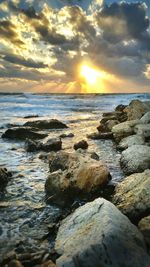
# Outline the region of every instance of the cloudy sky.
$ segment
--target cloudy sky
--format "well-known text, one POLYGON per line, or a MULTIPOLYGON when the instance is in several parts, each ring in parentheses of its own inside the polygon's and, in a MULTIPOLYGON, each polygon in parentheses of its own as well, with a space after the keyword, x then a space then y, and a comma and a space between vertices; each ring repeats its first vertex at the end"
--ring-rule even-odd
POLYGON ((0 91, 39 92, 59 92, 78 93, 125 92, 150 92, 150 0, 141 1, 133 0, 128 1, 106 0, 40 0, 0 0, 0 91), (95 80, 90 81, 90 77, 95 80))

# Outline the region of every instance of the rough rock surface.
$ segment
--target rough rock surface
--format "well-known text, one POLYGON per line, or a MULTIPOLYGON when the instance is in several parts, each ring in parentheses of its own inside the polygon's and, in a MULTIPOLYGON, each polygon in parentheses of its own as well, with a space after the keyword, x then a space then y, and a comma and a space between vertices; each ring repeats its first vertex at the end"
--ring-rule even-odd
POLYGON ((2 138, 14 139, 21 140, 25 140, 26 138, 33 139, 42 139, 46 137, 47 135, 48 134, 33 131, 30 127, 14 127, 14 128, 6 130, 6 131, 2 136, 2 138))
POLYGON ((150 258, 146 251, 143 237, 136 227, 111 203, 101 198, 99 198, 94 201, 87 204, 79 208, 72 214, 63 220, 57 235, 55 247, 56 251, 60 256, 56 261, 56 267, 76 267, 78 266, 83 267, 109 267, 107 266, 116 267, 150 267, 150 258))
POLYGON ((142 233, 144 237, 149 250, 150 250, 150 215, 146 217, 145 217, 142 219, 140 221, 138 225, 138 227, 142 233))
POLYGON ((58 120, 54 119, 49 119, 51 120, 41 120, 29 121, 24 124, 24 126, 28 126, 37 128, 42 129, 59 129, 68 128, 66 124, 63 123, 58 120))
POLYGON ((134 134, 134 126, 139 123, 139 120, 133 120, 129 121, 123 122, 117 125, 116 125, 112 128, 112 132, 115 140, 117 141, 115 142, 120 142, 121 140, 122 139, 133 134, 134 134))
POLYGON ((140 119, 140 123, 142 123, 146 124, 150 123, 150 111, 148 112, 140 119))
POLYGON ((150 140, 150 123, 148 124, 139 124, 134 127, 134 132, 139 135, 142 135, 146 140, 150 140))
POLYGON ((124 173, 129 174, 131 174, 137 172, 141 172, 145 170, 150 168, 150 147, 149 147, 145 145, 133 145, 131 146, 122 152, 122 153, 120 161, 121 166, 123 169, 124 173))
POLYGON ((49 158, 49 165, 51 174, 48 177, 46 181, 45 188, 47 195, 51 197, 51 201, 63 205, 68 199, 68 202, 83 194, 84 195, 92 195, 103 186, 107 184, 110 179, 110 174, 105 164, 100 161, 90 158, 90 157, 77 152, 71 153, 64 152, 62 151, 55 154, 51 154, 49 158))
POLYGON ((118 184, 115 190, 115 194, 113 198, 113 203, 126 215, 134 222, 135 222, 139 221, 142 217, 148 215, 150 211, 150 170, 146 170, 142 173, 136 173, 129 176, 125 178, 122 182, 118 184))
POLYGON ((65 134, 61 134, 60 137, 61 138, 70 138, 74 137, 74 134, 72 133, 63 133, 65 134))
POLYGON ((86 140, 82 140, 80 141, 75 144, 74 145, 74 149, 76 150, 80 148, 83 149, 87 149, 88 148, 88 144, 86 140))
POLYGON ((126 112, 128 120, 133 120, 140 119, 146 112, 150 111, 150 101, 144 102, 143 102, 139 100, 134 100, 132 101, 131 101, 129 105, 124 109, 124 112, 126 112))
POLYGON ((0 168, 0 189, 3 189, 5 187, 12 176, 11 172, 10 172, 5 168, 0 168))
POLYGON ((61 139, 53 138, 52 138, 48 140, 47 141, 42 143, 43 142, 39 142, 33 141, 29 139, 27 139, 25 143, 25 147, 27 152, 44 151, 46 152, 57 151, 61 150, 62 146, 62 142, 61 139))
POLYGON ((131 146, 134 145, 143 145, 145 144, 145 140, 143 136, 139 135, 133 135, 123 138, 117 147, 118 147, 118 149, 122 150, 126 149, 131 146))
POLYGON ((101 133, 99 132, 95 132, 90 134, 89 135, 88 133, 87 138, 95 140, 104 139, 112 139, 113 137, 113 136, 112 132, 101 133))

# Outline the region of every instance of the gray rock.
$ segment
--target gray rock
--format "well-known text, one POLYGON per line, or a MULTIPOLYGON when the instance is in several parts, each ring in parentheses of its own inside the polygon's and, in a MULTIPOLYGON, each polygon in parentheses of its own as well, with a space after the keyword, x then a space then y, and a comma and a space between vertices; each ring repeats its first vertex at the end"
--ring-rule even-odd
POLYGON ((63 123, 58 120, 54 119, 49 119, 51 120, 41 120, 29 121, 24 124, 24 126, 28 126, 37 128, 42 129, 59 129, 68 128, 66 124, 63 123))
POLYGON ((113 137, 113 136, 112 132, 108 132, 102 133, 98 132, 94 132, 94 133, 89 134, 88 133, 87 138, 94 140, 105 139, 112 139, 113 137))
POLYGON ((113 199, 113 203, 126 215, 130 218, 130 220, 137 223, 140 219, 150 213, 150 170, 146 170, 142 173, 136 173, 129 176, 125 178, 122 182, 117 185, 113 199))
POLYGON ((138 224, 138 227, 139 229, 142 233, 145 239, 145 241, 150 252, 150 214, 149 216, 142 218, 138 224))
POLYGON ((139 100, 132 100, 128 106, 124 109, 124 112, 126 112, 128 119, 129 120, 133 120, 140 119, 146 112, 150 111, 150 101, 144 102, 143 102, 139 100))
POLYGON ((133 134, 134 134, 134 130, 135 124, 136 126, 139 122, 139 120, 133 120, 124 122, 118 124, 113 127, 112 126, 112 131, 114 138, 117 141, 115 142, 120 142, 121 140, 122 139, 133 134))
POLYGON ((142 123, 146 124, 150 123, 150 111, 148 112, 140 119, 140 123, 142 123))
POLYGON ((148 124, 139 124, 134 127, 134 132, 138 135, 142 135, 146 140, 150 140, 150 123, 148 124))
POLYGON ((145 145, 132 145, 127 149, 123 151, 121 157, 120 162, 121 166, 123 169, 124 173, 129 174, 131 174, 137 172, 141 172, 145 170, 150 168, 150 147, 149 147, 145 145))
POLYGON ((58 231, 55 246, 55 250, 60 256, 56 261, 56 267, 76 267, 78 266, 83 267, 109 267, 107 266, 116 267, 150 267, 150 258, 146 251, 143 237, 136 227, 111 203, 101 198, 99 198, 94 201, 87 204, 79 208, 72 214, 62 221, 61 225, 58 231))
POLYGON ((47 135, 48 134, 33 131, 30 127, 14 127, 14 128, 6 130, 6 131, 2 136, 2 138, 14 139, 21 140, 25 140, 26 138, 33 139, 42 139, 46 137, 47 135))
POLYGON ((143 145, 145 144, 145 140, 143 136, 139 135, 133 135, 123 138, 117 147, 118 147, 118 149, 122 150, 126 149, 131 146, 134 145, 143 145))

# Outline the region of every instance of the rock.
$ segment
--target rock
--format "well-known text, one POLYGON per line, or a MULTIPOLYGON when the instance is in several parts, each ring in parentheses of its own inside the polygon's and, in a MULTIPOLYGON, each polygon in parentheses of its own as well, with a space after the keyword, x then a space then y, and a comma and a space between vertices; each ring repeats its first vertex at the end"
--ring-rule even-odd
POLYGON ((115 108, 115 112, 116 111, 124 112, 122 111, 128 106, 126 105, 121 104, 119 105, 115 108))
POLYGON ((26 138, 33 139, 42 139, 46 137, 48 135, 44 133, 39 133, 38 131, 38 133, 34 131, 29 127, 14 127, 14 128, 6 130, 6 131, 2 136, 2 138, 14 139, 21 140, 25 140, 26 138))
POLYGON ((23 267, 22 263, 20 261, 16 260, 11 260, 13 261, 9 262, 8 267, 23 267))
POLYGON ((28 126, 33 127, 40 129, 59 129, 68 128, 66 124, 63 123, 56 119, 51 119, 49 120, 43 120, 29 121, 24 124, 24 126, 28 126))
POLYGON ((133 120, 140 119, 146 112, 150 111, 150 101, 144 102, 143 102, 139 100, 132 100, 128 106, 124 109, 124 112, 126 112, 128 120, 133 120))
POLYGON ((83 267, 109 267, 107 266, 116 267, 149 267, 150 263, 150 258, 146 251, 145 245, 143 237, 136 227, 111 203, 101 198, 99 198, 94 201, 86 204, 80 208, 76 209, 74 213, 65 218, 62 222, 58 231, 55 246, 56 251, 60 256, 56 261, 56 267, 76 267, 78 266, 83 267))
POLYGON ((94 132, 94 133, 89 134, 88 133, 87 138, 95 140, 104 139, 112 139, 113 137, 113 136, 112 132, 102 133, 98 133, 94 132))
POLYGON ((5 168, 0 168, 0 189, 2 189, 6 186, 8 182, 11 178, 12 177, 12 173, 10 172, 5 168))
POLYGON ((124 138, 133 134, 134 134, 134 126, 139 123, 139 120, 130 120, 132 121, 128 121, 120 123, 117 125, 116 125, 112 128, 112 132, 115 140, 117 141, 115 142, 120 142, 122 138, 124 138))
POLYGON ((37 115, 28 115, 23 117, 26 119, 31 118, 36 118, 40 116, 37 115))
POLYGON ((75 134, 71 133, 66 134, 68 133, 64 134, 66 133, 62 134, 61 133, 60 138, 71 138, 75 136, 73 135, 75 134))
POLYGON ((140 123, 146 124, 150 123, 150 111, 148 112, 140 119, 140 123))
POLYGON ((132 145, 132 146, 122 152, 121 158, 120 161, 121 166, 123 169, 124 173, 129 174, 131 174, 137 172, 141 172, 145 170, 150 168, 150 147, 149 147, 145 145, 132 145))
POLYGON ((99 161, 99 155, 97 153, 93 152, 91 154, 91 158, 95 160, 99 161))
POLYGON ((111 131, 112 130, 112 126, 113 127, 118 124, 119 124, 119 121, 117 120, 108 120, 106 123, 106 124, 108 131, 111 131))
POLYGON ((99 189, 106 185, 110 179, 110 174, 105 164, 100 161, 95 160, 88 156, 80 153, 75 152, 71 153, 63 152, 57 152, 56 155, 52 154, 50 155, 49 160, 50 171, 52 172, 48 177, 45 184, 45 188, 46 192, 49 197, 50 201, 59 205, 67 204, 71 202, 78 197, 82 199, 85 197, 91 198, 101 191, 99 189))
POLYGON ((138 224, 138 227, 139 229, 142 233, 145 239, 145 241, 149 250, 150 250, 150 214, 149 216, 142 218, 138 224))
POLYGON ((88 144, 86 140, 82 140, 78 142, 79 143, 74 144, 74 149, 76 150, 80 148, 83 149, 87 149, 88 148, 88 144))
POLYGON ((37 265, 37 267, 56 267, 56 265, 50 260, 48 260, 48 261, 40 265, 37 265))
POLYGON ((27 152, 44 151, 46 152, 57 151, 61 150, 62 146, 62 141, 60 139, 54 138, 52 138, 43 143, 30 140, 31 139, 27 139, 25 143, 25 147, 27 152))
POLYGON ((150 123, 148 124, 139 124, 134 127, 134 132, 138 135, 142 135, 145 139, 149 141, 150 139, 150 123))
POLYGON ((136 173, 129 176, 125 178, 122 182, 117 185, 113 199, 113 203, 126 215, 129 217, 132 222, 136 223, 143 217, 148 215, 150 211, 150 170, 146 170, 142 173, 136 173))
POLYGON ((127 114, 123 111, 116 110, 112 112, 103 113, 103 119, 102 119, 103 121, 114 120, 118 120, 119 122, 123 122, 127 120, 127 114))
POLYGON ((145 140, 143 136, 139 135, 133 135, 123 138, 117 147, 118 149, 122 150, 126 149, 131 146, 134 145, 143 145, 145 144, 145 140))

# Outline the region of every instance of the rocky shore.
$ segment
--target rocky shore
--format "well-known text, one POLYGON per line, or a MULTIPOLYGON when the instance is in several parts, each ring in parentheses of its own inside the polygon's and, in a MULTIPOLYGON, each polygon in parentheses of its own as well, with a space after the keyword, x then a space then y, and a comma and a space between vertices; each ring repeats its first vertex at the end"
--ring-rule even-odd
MULTIPOLYGON (((96 132, 87 135, 87 140, 83 139, 76 143, 72 143, 72 151, 67 151, 63 149, 63 138, 70 140, 74 135, 74 133, 67 134, 63 132, 56 138, 48 138, 48 132, 58 128, 61 131, 69 127, 65 124, 57 120, 39 120, 27 121, 24 125, 20 126, 11 127, 5 131, 1 138, 12 140, 23 140, 25 150, 29 153, 37 153, 42 150, 41 160, 45 160, 49 167, 49 173, 45 182, 45 194, 46 203, 58 206, 61 212, 57 219, 49 224, 49 228, 47 236, 51 246, 50 252, 43 251, 39 252, 25 254, 12 251, 1 260, 1 265, 7 267, 37 266, 46 267, 79 267, 146 267, 150 267, 150 101, 143 102, 138 100, 134 100, 128 105, 118 105, 113 112, 104 113, 96 132), (88 139, 96 140, 101 139, 110 139, 115 145, 117 150, 121 151, 120 165, 124 173, 125 177, 118 185, 111 184, 111 176, 109 168, 103 160, 94 152, 89 151, 88 139)), ((10 179, 13 179, 13 175, 6 169, 0 167, 0 190, 4 190, 10 179)))

